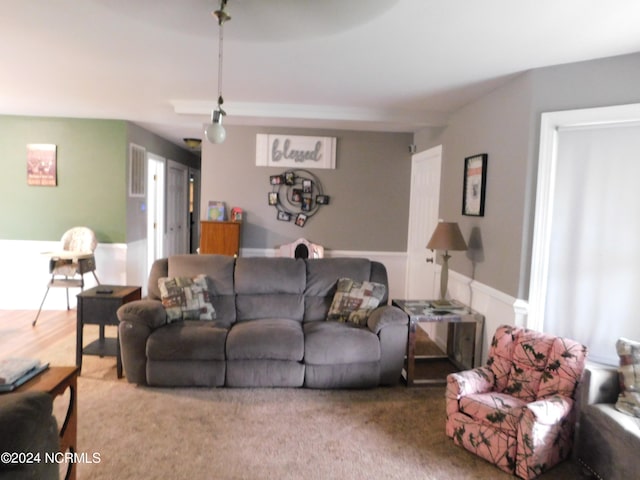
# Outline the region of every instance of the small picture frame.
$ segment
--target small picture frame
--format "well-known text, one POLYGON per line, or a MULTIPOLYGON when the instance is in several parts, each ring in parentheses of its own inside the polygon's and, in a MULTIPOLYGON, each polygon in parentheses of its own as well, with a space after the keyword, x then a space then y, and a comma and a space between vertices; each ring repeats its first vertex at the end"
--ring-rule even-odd
POLYGON ((269 192, 268 195, 268 201, 269 205, 273 206, 278 204, 279 197, 278 192, 269 192))
POLYGON ((292 189, 292 202, 299 203, 303 202, 302 201, 302 193, 303 193, 301 189, 292 189))
POLYGON ((295 173, 292 171, 288 171, 284 173, 285 184, 288 185, 294 185, 295 183, 295 173))
POLYGON ((302 189, 303 193, 311 193, 312 191, 312 180, 308 179, 304 179, 302 182, 302 189))
POLYGON ((304 197, 302 200, 301 210, 307 212, 311 211, 312 207, 312 198, 310 197, 304 197))
POLYGON ((273 175, 269 177, 270 179, 270 184, 273 185, 279 185, 283 183, 283 179, 282 175, 273 175))
POLYGON ((484 216, 484 212, 486 191, 486 177, 488 154, 479 154, 465 158, 464 163, 463 200, 462 210, 462 214, 468 216, 484 216))
POLYGON ((282 210, 278 210, 277 215, 277 220, 281 221, 285 221, 287 222, 291 221, 292 216, 291 215, 291 214, 287 212, 282 210))
POLYGON ((300 213, 296 216, 295 224, 300 227, 304 227, 305 224, 308 218, 306 214, 300 213))
POLYGON ((329 204, 329 201, 330 199, 328 195, 317 195, 316 198, 316 203, 320 205, 325 205, 329 204))

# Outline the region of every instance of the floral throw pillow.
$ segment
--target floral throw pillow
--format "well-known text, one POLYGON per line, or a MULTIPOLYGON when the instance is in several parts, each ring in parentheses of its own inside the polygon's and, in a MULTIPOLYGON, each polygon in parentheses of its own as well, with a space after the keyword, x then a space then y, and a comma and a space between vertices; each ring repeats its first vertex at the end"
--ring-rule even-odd
POLYGON ((616 409, 624 413, 638 417, 640 417, 640 342, 629 340, 625 338, 620 338, 616 343, 616 347, 620 362, 619 369, 620 393, 616 405, 616 409))
POLYGON ((162 303, 167 313, 167 322, 170 323, 180 320, 213 320, 217 317, 210 298, 206 276, 204 275, 199 275, 193 278, 185 277, 163 277, 158 280, 162 303))
POLYGON ((337 290, 334 296, 328 315, 327 320, 343 322, 351 322, 360 325, 366 325, 370 313, 377 307, 384 296, 387 288, 382 284, 366 281, 358 282, 348 278, 340 278, 337 283, 337 290))

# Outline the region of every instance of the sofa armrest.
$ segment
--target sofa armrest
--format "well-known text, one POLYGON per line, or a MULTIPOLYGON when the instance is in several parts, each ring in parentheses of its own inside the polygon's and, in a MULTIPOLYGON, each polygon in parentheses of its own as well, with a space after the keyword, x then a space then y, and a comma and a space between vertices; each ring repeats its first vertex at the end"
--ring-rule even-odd
POLYGON ((619 379, 617 367, 602 365, 590 364, 585 367, 581 382, 578 388, 579 394, 580 406, 602 403, 614 404, 617 402, 619 394, 619 379))
POLYGON ((127 380, 132 383, 146 384, 146 347, 148 338, 154 330, 166 324, 167 319, 165 310, 160 301, 147 299, 133 301, 122 305, 117 311, 117 315, 120 322, 118 327, 121 350, 122 362, 127 380))
POLYGON ((408 334, 408 320, 407 316, 403 311, 396 307, 385 305, 374 310, 368 318, 367 327, 378 336, 380 343, 380 385, 393 385, 398 383, 400 379, 406 351, 408 334))
POLYGON ((372 313, 371 313, 367 321, 368 328, 374 333, 379 334, 382 329, 389 325, 408 325, 408 319, 407 314, 398 307, 387 305, 376 308, 372 313))
POLYGON ((143 325, 153 330, 167 323, 167 318, 166 311, 159 300, 142 299, 129 302, 121 306, 117 311, 117 315, 120 322, 128 322, 143 325))

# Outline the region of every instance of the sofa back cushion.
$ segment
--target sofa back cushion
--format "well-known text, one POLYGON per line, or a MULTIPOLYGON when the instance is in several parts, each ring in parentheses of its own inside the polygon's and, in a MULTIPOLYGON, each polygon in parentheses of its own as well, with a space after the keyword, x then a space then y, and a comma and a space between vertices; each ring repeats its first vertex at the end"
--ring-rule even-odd
MULTIPOLYGON (((384 284, 387 288, 386 270, 382 264, 376 264, 376 281, 372 277, 372 266, 375 262, 362 258, 322 258, 305 260, 307 275, 307 283, 305 293, 305 305, 304 322, 326 320, 337 288, 337 282, 339 278, 348 278, 358 282, 373 281, 384 284), (383 274, 379 268, 382 267, 383 274)), ((386 298, 381 302, 386 304, 386 298)))
POLYGON ((216 321, 229 325, 235 322, 236 318, 233 277, 235 259, 231 256, 219 255, 190 255, 186 254, 168 257, 166 277, 195 277, 201 274, 205 275, 208 283, 211 302, 216 312, 216 321))
POLYGON ((496 330, 488 356, 488 363, 495 375, 496 391, 507 393, 524 401, 529 402, 556 394, 574 398, 576 387, 581 378, 585 364, 587 351, 586 347, 576 341, 523 328, 510 326, 501 326, 496 330))
POLYGON ((241 257, 236 260, 235 275, 236 307, 237 321, 245 321, 257 319, 265 319, 282 318, 302 321, 304 312, 304 294, 306 283, 306 272, 304 260, 300 259, 276 257, 241 257))

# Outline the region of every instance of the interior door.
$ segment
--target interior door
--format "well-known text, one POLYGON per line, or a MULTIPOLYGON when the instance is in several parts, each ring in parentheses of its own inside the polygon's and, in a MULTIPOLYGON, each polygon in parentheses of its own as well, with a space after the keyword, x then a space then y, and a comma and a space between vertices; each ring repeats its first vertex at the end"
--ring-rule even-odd
POLYGON ((406 298, 411 299, 417 299, 434 298, 436 281, 435 254, 425 248, 438 222, 440 186, 442 146, 438 146, 412 156, 409 226, 408 232, 406 298))
POLYGON ((169 160, 167 168, 167 181, 166 202, 167 222, 165 249, 165 256, 189 253, 190 248, 188 243, 189 231, 189 208, 188 191, 189 189, 188 168, 182 164, 169 160))

